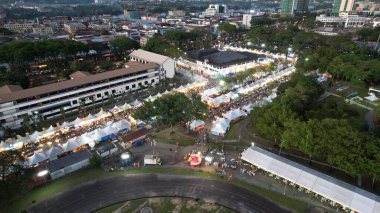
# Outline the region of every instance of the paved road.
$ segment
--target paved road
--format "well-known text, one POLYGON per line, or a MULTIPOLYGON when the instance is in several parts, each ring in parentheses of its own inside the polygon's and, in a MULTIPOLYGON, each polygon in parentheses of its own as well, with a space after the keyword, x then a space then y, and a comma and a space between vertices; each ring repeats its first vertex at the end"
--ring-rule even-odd
POLYGON ((91 212, 113 204, 129 200, 148 197, 158 197, 173 196, 195 198, 219 204, 243 213, 248 212, 268 212, 279 213, 288 211, 255 193, 228 183, 210 180, 195 177, 155 174, 136 174, 113 177, 105 179, 88 182, 43 201, 32 206, 29 212, 47 212, 51 213, 78 212, 91 212))

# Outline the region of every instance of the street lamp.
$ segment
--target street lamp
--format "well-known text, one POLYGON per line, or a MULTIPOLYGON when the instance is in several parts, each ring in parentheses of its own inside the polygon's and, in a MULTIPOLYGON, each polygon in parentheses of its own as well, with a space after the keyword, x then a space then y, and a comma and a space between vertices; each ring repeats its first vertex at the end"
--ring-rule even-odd
POLYGON ((248 42, 247 44, 248 46, 252 45, 252 42, 248 42))
POLYGON ((305 58, 305 61, 309 61, 309 58, 305 58))
POLYGON ((288 51, 292 51, 292 48, 290 47, 289 46, 288 51))
POLYGON ((129 159, 130 158, 130 154, 126 153, 123 153, 121 156, 122 159, 125 160, 129 159))
POLYGON ((264 43, 262 43, 261 46, 263 48, 265 48, 266 44, 264 43))
POLYGON ((225 85, 225 81, 223 80, 222 79, 219 83, 220 86, 224 86, 225 85))
POLYGON ((40 177, 44 176, 48 174, 48 170, 43 170, 37 173, 38 178, 39 177, 40 177))

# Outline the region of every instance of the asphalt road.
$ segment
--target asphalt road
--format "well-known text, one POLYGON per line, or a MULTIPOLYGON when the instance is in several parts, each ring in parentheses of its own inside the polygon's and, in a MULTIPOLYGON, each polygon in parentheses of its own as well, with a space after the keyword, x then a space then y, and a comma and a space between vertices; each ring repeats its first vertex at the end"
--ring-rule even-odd
POLYGON ((46 212, 50 213, 79 212, 81 213, 94 211, 110 205, 128 200, 150 197, 164 197, 168 196, 185 197, 203 200, 225 206, 239 212, 267 212, 280 213, 289 211, 255 193, 228 183, 204 179, 196 177, 155 174, 136 174, 114 177, 88 182, 43 201, 36 204, 31 207, 28 212, 46 212))

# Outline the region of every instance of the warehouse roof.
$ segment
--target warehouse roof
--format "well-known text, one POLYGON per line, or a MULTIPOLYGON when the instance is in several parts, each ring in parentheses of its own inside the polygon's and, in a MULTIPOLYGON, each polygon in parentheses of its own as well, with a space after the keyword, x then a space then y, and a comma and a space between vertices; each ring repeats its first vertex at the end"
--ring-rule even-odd
POLYGON ((227 66, 255 60, 259 59, 258 58, 258 55, 251 53, 247 52, 225 51, 221 51, 214 49, 207 49, 205 50, 199 50, 191 51, 187 53, 187 56, 192 59, 202 61, 207 60, 209 64, 211 64, 217 66, 227 66))
POLYGON ((311 191, 352 210, 356 212, 361 212, 372 213, 379 212, 380 206, 380 197, 376 195, 344 182, 322 173, 297 163, 275 154, 254 146, 254 147, 249 148, 242 153, 242 160, 243 160, 255 165, 264 170, 281 177, 311 191))
POLYGON ((85 149, 66 156, 49 162, 47 165, 47 167, 50 173, 52 173, 59 170, 67 167, 80 162, 88 159, 92 157, 92 155, 90 151, 86 149, 85 149))
POLYGON ((162 64, 167 60, 171 58, 163 55, 162 55, 147 51, 141 49, 133 51, 130 55, 130 57, 133 57, 145 60, 146 61, 147 61, 159 64, 162 64))

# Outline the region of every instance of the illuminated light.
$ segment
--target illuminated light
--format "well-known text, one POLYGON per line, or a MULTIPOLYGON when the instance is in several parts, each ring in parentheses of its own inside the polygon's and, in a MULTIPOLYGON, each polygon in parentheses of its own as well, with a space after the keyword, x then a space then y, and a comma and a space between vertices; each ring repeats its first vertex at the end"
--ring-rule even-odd
POLYGON ((43 170, 39 172, 38 172, 37 176, 40 177, 44 176, 48 174, 48 170, 43 170))
POLYGON ((206 156, 205 159, 207 162, 211 162, 212 160, 213 159, 209 156, 206 156))
POLYGON ((129 159, 130 158, 130 154, 126 153, 123 153, 121 156, 122 159, 125 160, 129 159))
POLYGON ((253 142, 251 142, 251 146, 254 147, 255 145, 255 143, 253 142))
POLYGON ((225 85, 225 81, 221 80, 219 83, 220 86, 224 86, 225 85))

